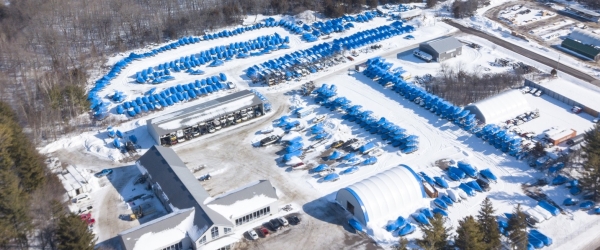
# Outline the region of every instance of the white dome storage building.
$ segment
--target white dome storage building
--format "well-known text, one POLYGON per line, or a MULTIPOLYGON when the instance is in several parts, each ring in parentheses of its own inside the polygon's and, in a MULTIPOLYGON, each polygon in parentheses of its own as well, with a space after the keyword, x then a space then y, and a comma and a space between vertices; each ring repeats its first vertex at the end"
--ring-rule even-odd
POLYGON ((475 114, 477 119, 483 123, 490 124, 501 122, 517 117, 517 116, 526 112, 531 111, 531 109, 527 101, 519 90, 509 90, 494 96, 469 105, 465 107, 465 110, 469 110, 472 114, 475 114))
POLYGON ((420 178, 409 166, 402 165, 385 171, 354 184, 339 190, 336 196, 336 202, 355 217, 359 222, 365 226, 371 222, 378 222, 383 220, 394 219, 400 215, 407 216, 423 205, 424 197, 427 197, 420 178))

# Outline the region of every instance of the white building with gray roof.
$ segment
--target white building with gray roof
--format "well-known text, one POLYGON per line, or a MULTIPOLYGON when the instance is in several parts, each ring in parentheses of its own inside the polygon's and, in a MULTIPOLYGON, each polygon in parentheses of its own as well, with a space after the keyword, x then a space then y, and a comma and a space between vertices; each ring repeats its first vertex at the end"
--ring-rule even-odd
POLYGON ((446 37, 422 43, 419 46, 419 50, 424 52, 432 56, 434 60, 440 62, 448 59, 453 58, 462 54, 462 48, 463 44, 457 39, 453 37, 446 37))
POLYGON ((173 149, 160 146, 152 146, 136 163, 137 167, 146 178, 154 193, 165 207, 169 214, 128 230, 119 233, 122 244, 124 250, 142 249, 146 250, 159 249, 209 249, 205 246, 210 243, 210 249, 218 249, 229 246, 232 241, 229 236, 233 234, 236 227, 243 224, 278 212, 278 197, 275 189, 268 180, 262 180, 212 198, 178 156, 173 149))
POLYGON ((264 113, 264 102, 257 96, 249 90, 244 90, 202 103, 151 119, 147 120, 147 127, 149 133, 158 145, 173 145, 205 134, 212 133, 222 128, 235 125, 263 115, 264 113))

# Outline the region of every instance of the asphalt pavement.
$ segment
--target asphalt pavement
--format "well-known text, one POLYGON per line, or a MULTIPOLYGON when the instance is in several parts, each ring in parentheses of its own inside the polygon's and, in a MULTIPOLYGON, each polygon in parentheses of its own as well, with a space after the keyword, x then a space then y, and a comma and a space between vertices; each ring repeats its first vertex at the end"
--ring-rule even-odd
MULTIPOLYGON (((456 28, 465 33, 477 36, 483 38, 492 42, 497 45, 501 46, 507 49, 536 61, 552 68, 555 68, 557 64, 557 61, 536 53, 524 48, 506 41, 502 39, 488 34, 473 28, 467 27, 447 19, 446 23, 456 28)), ((558 65, 559 70, 570 75, 595 85, 600 86, 598 79, 592 76, 581 71, 559 62, 558 65)))

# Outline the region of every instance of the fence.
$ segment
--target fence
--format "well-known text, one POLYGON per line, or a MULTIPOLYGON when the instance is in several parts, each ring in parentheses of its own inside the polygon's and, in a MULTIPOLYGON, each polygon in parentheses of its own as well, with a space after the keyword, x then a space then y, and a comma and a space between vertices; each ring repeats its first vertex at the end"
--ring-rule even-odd
POLYGON ((576 101, 571 99, 551 90, 546 88, 542 85, 536 83, 532 81, 526 79, 524 85, 527 86, 536 88, 542 90, 544 94, 556 99, 571 106, 578 106, 582 108, 584 112, 594 117, 599 117, 600 112, 584 105, 576 101))

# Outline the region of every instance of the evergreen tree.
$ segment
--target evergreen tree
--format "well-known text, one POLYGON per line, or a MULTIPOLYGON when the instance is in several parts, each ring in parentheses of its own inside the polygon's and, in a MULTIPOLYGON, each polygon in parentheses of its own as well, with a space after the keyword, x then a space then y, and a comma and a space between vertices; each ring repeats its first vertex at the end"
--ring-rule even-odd
POLYGON ((58 250, 70 250, 74 249, 83 250, 93 250, 94 248, 95 242, 93 234, 89 231, 85 222, 81 220, 80 216, 73 214, 68 214, 61 217, 58 224, 57 236, 58 246, 58 250))
POLYGON ((590 192, 593 196, 595 201, 600 201, 600 124, 596 124, 593 128, 585 133, 584 138, 584 145, 582 148, 583 167, 581 171, 582 177, 578 180, 583 190, 590 192))
POLYGON ((455 238, 455 247, 456 247, 462 250, 482 250, 486 249, 486 245, 483 239, 483 234, 480 229, 479 225, 473 216, 468 216, 459 221, 459 225, 456 231, 457 235, 455 238))
POLYGON ((25 247, 27 246, 27 236, 32 227, 31 219, 28 212, 28 195, 20 189, 19 179, 14 172, 14 163, 10 156, 10 145, 13 143, 12 138, 12 128, 9 126, 0 122, 0 249, 10 244, 25 247))
POLYGON ((449 233, 452 228, 446 228, 444 224, 444 218, 439 214, 435 214, 433 219, 430 219, 430 226, 422 225, 419 226, 423 234, 423 239, 417 239, 416 242, 419 246, 427 250, 434 250, 445 249, 448 244, 449 233))
POLYGON ((409 241, 404 237, 400 237, 398 243, 398 245, 394 248, 397 250, 408 250, 408 245, 409 241))
POLYGON ((508 227, 507 229, 509 233, 509 238, 513 249, 520 250, 526 250, 528 243, 528 235, 526 230, 527 228, 526 217, 521 208, 519 203, 515 209, 511 217, 508 222, 508 227))
POLYGON ((479 222, 480 229, 483 234, 483 241, 486 245, 486 249, 500 249, 501 245, 501 236, 496 219, 494 215, 496 211, 495 211, 489 198, 487 196, 482 203, 481 208, 477 216, 478 224, 479 222))

